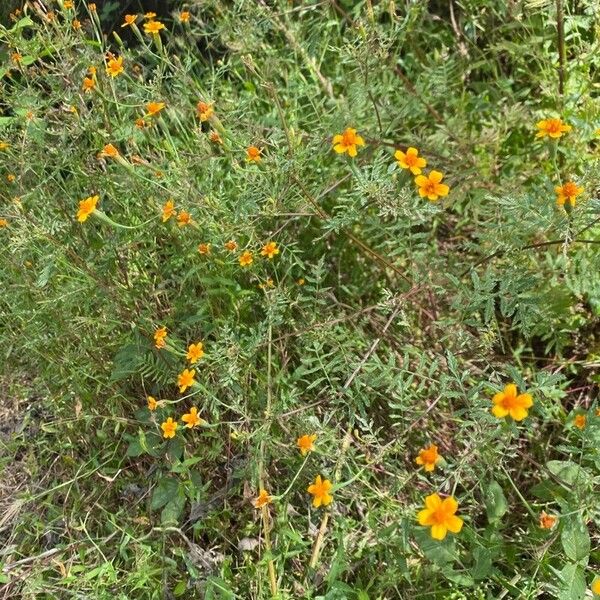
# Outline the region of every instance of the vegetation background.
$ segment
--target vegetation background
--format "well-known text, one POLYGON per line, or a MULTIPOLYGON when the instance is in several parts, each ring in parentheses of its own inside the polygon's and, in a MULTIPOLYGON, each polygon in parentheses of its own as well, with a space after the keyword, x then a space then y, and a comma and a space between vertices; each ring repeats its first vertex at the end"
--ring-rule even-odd
POLYGON ((600 422, 598 396, 600 353, 599 5, 595 0, 314 1, 96 2, 96 10, 83 0, 1 2, 0 93, 0 288, 0 598, 258 598, 381 599, 593 598, 600 567, 600 422), (419 196, 412 175, 395 164, 394 150, 415 146, 451 187, 449 195, 434 204, 419 196), (438 542, 415 520, 426 495, 456 496, 465 526, 438 542), (512 381, 535 402, 524 421, 500 420, 491 414, 492 396, 512 381), (196 368, 197 387, 182 397, 176 385, 187 345, 202 339, 206 353, 196 368), (164 440, 159 424, 168 417, 178 419, 195 404, 206 424, 164 440), (354 126, 367 142, 354 159, 332 152, 332 137, 354 126), (318 473, 334 482, 332 505, 316 510, 306 489, 318 473), (572 211, 556 206, 554 188, 571 179, 585 189, 572 211), (536 122, 558 116, 573 128, 560 139, 536 138, 536 122), (96 193, 108 218, 76 222, 79 201, 96 193), (419 451, 434 442, 444 458, 430 474, 414 463, 419 451), (166 200, 191 214, 194 226, 161 221, 166 200), (124 58, 124 72, 113 79, 105 71, 107 52, 124 58), (157 37, 143 33, 148 10, 167 26, 157 37), (315 450, 302 457, 295 439, 316 433, 315 450), (162 325, 168 329, 169 349, 156 349, 152 335, 162 325), (198 101, 213 103, 214 117, 202 123, 196 109, 198 101), (268 240, 275 240, 281 252, 270 261, 259 252, 268 240), (274 500, 259 511, 252 504, 263 486, 274 500), (97 68, 95 88, 87 93, 81 87, 91 65, 97 68), (120 149, 121 161, 98 155, 108 143, 120 149), (250 145, 261 148, 261 163, 245 160, 250 145), (542 511, 559 518, 549 529, 539 526, 542 511), (148 102, 166 103, 159 115, 147 117, 148 102), (138 14, 137 29, 121 26, 125 14, 138 14), (255 255, 249 268, 238 263, 243 249, 255 255), (156 412, 145 407, 148 394, 162 401, 156 412), (200 243, 212 244, 208 256, 197 252, 200 243), (223 248, 230 239, 239 245, 234 253, 223 248))

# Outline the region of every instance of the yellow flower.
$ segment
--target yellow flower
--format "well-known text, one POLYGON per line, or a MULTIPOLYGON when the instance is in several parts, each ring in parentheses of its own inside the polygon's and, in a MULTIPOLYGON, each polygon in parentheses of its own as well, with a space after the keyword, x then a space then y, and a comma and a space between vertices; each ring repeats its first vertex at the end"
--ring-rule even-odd
POLYGON ((253 257, 252 252, 248 251, 244 251, 240 257, 239 258, 239 262, 240 266, 245 267, 251 265, 253 261, 253 257))
POLYGON ((600 578, 597 578, 592 584, 591 589, 594 594, 600 596, 600 578))
POLYGON ((189 212, 181 210, 177 218, 177 223, 179 227, 182 227, 191 224, 192 220, 191 215, 189 212))
POLYGON ((72 24, 73 29, 78 30, 82 29, 81 28, 81 22, 77 19, 73 19, 72 24))
POLYGON ((585 414, 577 414, 574 418, 573 422, 574 426, 581 430, 585 428, 587 422, 587 418, 585 414))
POLYGON ((494 395, 492 400, 494 405, 491 411, 493 415, 499 418, 503 418, 509 416, 516 421, 520 421, 524 419, 528 416, 528 410, 533 404, 532 396, 527 393, 518 394, 517 386, 514 384, 507 384, 503 391, 494 395))
POLYGON ((158 402, 157 401, 154 397, 148 395, 147 400, 147 406, 150 411, 155 411, 158 406, 158 402))
POLYGON ((272 278, 267 278, 264 283, 262 282, 257 285, 261 289, 274 288, 272 287, 276 287, 272 278))
POLYGON ((88 3, 88 7, 90 11, 91 12, 96 12, 96 10, 97 8, 95 3, 90 3, 89 5, 88 3))
POLYGON ((144 14, 144 18, 148 20, 152 20, 153 19, 158 15, 154 12, 148 12, 144 14))
POLYGON ((7 149, 11 146, 10 145, 9 143, 4 141, 0 141, 0 151, 2 151, 7 149))
POLYGON ((310 434, 312 435, 305 434, 297 439, 297 445, 303 457, 309 452, 314 451, 314 443, 317 438, 317 434, 310 434))
POLYGON ((151 102, 146 105, 147 110, 147 114, 150 116, 156 116, 160 111, 164 109, 166 105, 164 102, 151 102))
POLYGON ((415 461, 418 465, 424 466, 424 470, 427 472, 432 472, 435 468, 436 464, 443 458, 439 455, 437 447, 435 444, 431 444, 428 448, 425 448, 419 451, 419 454, 415 461))
POLYGON ((202 341, 197 343, 193 343, 189 345, 187 352, 186 357, 191 364, 193 364, 197 362, 203 357, 205 353, 203 349, 203 345, 202 341))
POLYGON ((568 201, 571 207, 575 207, 576 201, 576 197, 581 194, 585 188, 577 186, 573 181, 567 181, 563 186, 559 186, 555 187, 555 191, 557 195, 557 199, 556 202, 558 206, 563 206, 568 201))
POLYGON ((0 228, 3 228, 8 227, 9 222, 8 221, 8 220, 4 218, 0 218, 0 228))
POLYGON ((546 529, 552 529, 555 525, 558 520, 557 516, 547 514, 545 511, 542 511, 539 518, 539 524, 541 528, 546 529))
POLYGON ((164 205, 162 209, 162 221, 165 222, 169 220, 175 213, 175 207, 173 199, 168 199, 164 205))
POLYGON ((356 129, 348 128, 341 134, 335 135, 333 138, 333 148, 336 153, 345 153, 347 152, 350 157, 355 157, 357 154, 357 146, 364 146, 365 144, 364 139, 359 135, 357 133, 356 129))
POLYGON ((258 497, 254 500, 254 504, 255 508, 260 508, 272 502, 272 498, 265 489, 261 489, 258 497))
POLYGON ((112 57, 109 60, 106 67, 106 73, 112 77, 116 77, 124 71, 123 62, 123 57, 121 56, 117 58, 112 57))
POLYGON ((84 92, 90 92, 94 90, 96 85, 95 80, 91 77, 85 77, 83 81, 83 83, 82 88, 84 92))
POLYGON ((165 29, 165 25, 159 21, 153 20, 143 24, 144 30, 146 34, 153 35, 158 35, 161 30, 165 29))
POLYGON ((210 253, 211 247, 211 243, 200 243, 198 246, 198 252, 203 255, 211 254, 210 253))
POLYGON ((210 118, 214 111, 213 108, 213 103, 207 103, 203 101, 199 101, 197 104, 197 112, 199 117, 202 122, 206 121, 210 118))
POLYGON ((159 349, 165 348, 166 344, 165 340, 167 336, 167 331, 166 327, 162 327, 158 329, 154 332, 155 348, 159 349))
POLYGON ((85 222, 89 217, 96 209, 97 204, 99 201, 99 195, 94 195, 80 201, 79 206, 77 213, 77 220, 81 223, 85 222))
POLYGON ((536 137, 542 138, 548 136, 551 138, 560 138, 565 133, 571 131, 572 127, 563 122, 560 118, 551 118, 539 121, 536 125, 539 131, 536 133, 536 137))
POLYGON ((72 9, 73 7, 73 0, 64 0, 63 3, 63 8, 66 9, 72 9))
POLYGON ((161 427, 163 431, 163 438, 175 438, 177 428, 179 424, 170 417, 166 421, 161 424, 161 427))
POLYGON ((254 146, 251 146, 247 148, 246 153, 246 160, 249 162, 260 162, 261 160, 261 151, 258 147, 254 146))
POLYGON ((124 21, 121 25, 122 29, 124 27, 131 26, 135 23, 137 19, 137 15, 131 14, 126 14, 124 17, 124 21))
POLYGON ((15 181, 16 177, 14 174, 7 174, 6 178, 9 183, 13 183, 15 181))
POLYGON ((182 416, 182 421, 186 424, 186 428, 192 428, 198 425, 200 425, 205 421, 198 416, 198 412, 196 407, 191 407, 190 412, 182 416))
POLYGON ((417 175, 421 174, 423 168, 427 165, 427 161, 423 158, 418 156, 419 152, 415 147, 409 147, 405 153, 400 150, 397 150, 394 155, 400 167, 404 169, 409 169, 413 175, 417 175))
POLYGON ((296 283, 297 283, 297 285, 301 286, 305 285, 305 279, 303 278, 299 278, 296 283))
POLYGON ((313 500, 312 505, 316 508, 329 505, 333 501, 333 497, 329 492, 332 487, 332 483, 327 479, 322 479, 320 475, 317 475, 314 483, 307 488, 308 493, 313 496, 313 500))
POLYGON ((100 157, 108 157, 115 158, 119 156, 119 152, 117 148, 113 145, 109 143, 105 145, 103 149, 99 154, 100 157))
POLYGON ((270 241, 266 244, 265 244, 261 251, 261 256, 266 256, 270 259, 273 259, 275 255, 279 254, 280 251, 277 247, 277 242, 270 241))
POLYGON ((180 393, 184 393, 187 388, 192 386, 196 383, 194 378, 195 374, 195 370, 193 368, 192 370, 184 369, 178 376, 178 381, 179 389, 180 393))
POLYGON ((237 244, 234 240, 229 240, 231 241, 226 242, 224 246, 225 248, 231 252, 233 252, 237 249, 238 245, 237 244))
POLYGON ((426 197, 431 201, 437 201, 439 197, 446 196, 449 192, 449 186, 441 183, 443 176, 441 172, 433 170, 427 176, 419 175, 415 178, 415 182, 419 189, 419 195, 422 197, 426 197))
POLYGON ((459 533, 463 525, 463 520, 455 515, 458 508, 458 502, 452 497, 448 497, 443 500, 435 493, 425 498, 425 509, 419 511, 417 518, 420 525, 428 527, 431 527, 431 537, 437 540, 443 540, 446 536, 448 531, 455 533, 459 533))

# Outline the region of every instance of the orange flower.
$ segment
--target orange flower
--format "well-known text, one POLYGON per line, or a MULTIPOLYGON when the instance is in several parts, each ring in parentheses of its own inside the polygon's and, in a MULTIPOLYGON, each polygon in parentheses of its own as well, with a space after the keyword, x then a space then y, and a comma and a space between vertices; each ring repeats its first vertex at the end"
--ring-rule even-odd
POLYGON ((135 120, 135 126, 140 129, 144 129, 146 127, 151 125, 142 118, 140 117, 135 120))
POLYGON ((305 279, 303 278, 299 278, 296 283, 297 283, 297 285, 301 286, 305 285, 305 279))
POLYGON ((200 243, 198 246, 198 252, 203 255, 205 255, 210 254, 211 244, 209 243, 200 243))
POLYGON ((592 584, 591 589, 594 594, 598 596, 600 596, 600 578, 597 578, 592 584))
POLYGON ((231 240, 226 243, 225 243, 224 247, 231 252, 233 252, 237 249, 238 245, 235 241, 231 240))
POLYGON ((542 511, 539 518, 539 524, 541 528, 546 529, 552 529, 555 525, 558 520, 557 516, 547 514, 545 511, 542 511))
POLYGON ((96 209, 97 204, 99 201, 99 195, 94 195, 83 200, 79 202, 79 207, 77 213, 77 220, 81 223, 85 222, 89 217, 96 209))
POLYGON ((520 421, 524 419, 528 416, 528 410, 533 404, 532 396, 528 393, 518 394, 517 386, 514 384, 507 384, 503 391, 494 395, 492 400, 494 405, 491 411, 493 415, 499 418, 503 418, 509 416, 516 421, 520 421))
POLYGON ((427 176, 419 175, 415 178, 415 182, 419 188, 419 195, 422 197, 426 197, 431 201, 437 201, 439 197, 446 196, 449 192, 449 186, 441 183, 443 176, 441 172, 433 170, 427 176))
POLYGON ((137 19, 137 15, 131 14, 126 14, 124 17, 124 21, 121 26, 122 28, 124 27, 131 26, 135 23, 137 19))
POLYGON ((251 146, 247 148, 246 153, 246 160, 249 162, 260 162, 261 160, 261 151, 258 147, 254 146, 251 146))
POLYGON ((144 30, 146 34, 153 35, 158 35, 161 30, 165 29, 165 26, 161 21, 152 20, 144 24, 144 30))
POLYGON ((190 12, 188 11, 183 11, 179 14, 179 18, 180 22, 185 23, 189 22, 190 18, 190 12))
POLYGON ((270 259, 273 259, 275 255, 279 254, 280 251, 277 247, 277 242, 270 241, 266 244, 265 244, 261 251, 261 256, 266 256, 270 259))
POLYGON ((8 221, 8 220, 4 218, 0 218, 0 228, 3 228, 8 227, 9 222, 8 221))
POLYGON ((84 92, 90 92, 94 90, 96 85, 95 80, 91 77, 85 77, 83 81, 83 83, 82 88, 84 92))
POLYGON ((348 128, 341 134, 335 135, 333 138, 333 148, 336 153, 345 153, 347 152, 350 157, 355 157, 357 154, 357 146, 364 146, 365 144, 364 139, 359 135, 357 133, 356 129, 348 128))
POLYGON ((585 428, 587 421, 587 416, 584 414, 577 414, 574 418, 573 422, 574 426, 581 430, 585 428))
POLYGON ((90 11, 91 12, 96 12, 96 10, 97 8, 95 3, 90 3, 89 5, 88 3, 88 8, 90 11))
POLYGON ((151 102, 146 105, 147 110, 147 114, 150 116, 156 116, 160 111, 164 109, 166 105, 164 102, 151 102))
POLYGON ((155 411, 158 406, 158 403, 154 397, 148 395, 147 400, 147 406, 150 411, 155 411))
POLYGON ((169 220, 175 214, 175 207, 173 199, 168 199, 162 208, 162 221, 165 222, 169 220))
POLYGON ((181 419, 186 424, 186 428, 192 428, 198 425, 200 425, 205 421, 198 416, 198 412, 196 407, 191 407, 190 412, 183 415, 181 419))
POLYGON ((77 19, 73 19, 71 24, 74 30, 80 30, 81 28, 81 22, 77 19))
POLYGON ((568 201, 571 207, 575 207, 576 203, 576 197, 581 194, 585 188, 577 186, 573 181, 567 181, 563 186, 559 186, 555 187, 555 191, 557 195, 557 198, 556 202, 558 206, 563 206, 568 201))
POLYGON ((272 502, 272 498, 265 489, 261 489, 258 497, 254 500, 254 504, 255 508, 261 508, 272 502))
POLYGON ((186 357, 191 364, 193 364, 197 362, 203 357, 205 353, 203 349, 203 342, 199 342, 195 344, 194 343, 190 344, 187 351, 186 357))
POLYGON ((192 220, 190 213, 182 210, 179 214, 177 218, 177 223, 179 227, 182 227, 191 224, 192 220))
POLYGON ((15 181, 16 177, 14 174, 7 174, 6 178, 9 183, 13 183, 15 181))
POLYGON ((536 137, 542 138, 548 136, 555 139, 560 137, 565 133, 571 131, 572 127, 563 122, 560 118, 551 118, 539 121, 536 125, 539 131, 536 133, 536 137))
POLYGON ((213 130, 211 130, 209 134, 209 138, 211 142, 221 144, 223 144, 223 141, 221 137, 217 131, 213 130))
POLYGON ((154 12, 148 12, 144 14, 144 18, 148 20, 152 20, 158 15, 154 12))
POLYGON ((73 0, 64 0, 63 3, 63 8, 68 10, 73 8, 73 0))
POLYGON ((312 435, 305 434, 297 439, 297 445, 303 457, 309 452, 314 451, 314 443, 317 438, 317 434, 310 434, 312 435))
POLYGON ((248 251, 244 251, 240 257, 239 258, 239 262, 240 266, 245 267, 251 265, 253 261, 253 257, 252 252, 248 251))
POLYGON ((161 427, 163 431, 163 438, 174 438, 176 434, 177 426, 178 428, 178 423, 174 421, 170 416, 166 421, 161 424, 161 427))
POLYGON ((202 122, 206 121, 210 118, 214 111, 213 108, 213 103, 207 103, 203 101, 199 101, 197 104, 197 112, 199 117, 202 122))
POLYGON ((167 336, 167 331, 166 327, 161 327, 154 332, 155 348, 160 349, 165 348, 166 344, 165 340, 167 336))
POLYGON ((184 369, 178 376, 178 381, 179 389, 180 393, 184 393, 187 388, 192 386, 196 383, 194 378, 195 374, 195 370, 193 368, 192 370, 184 369))
POLYGON ((417 518, 420 525, 428 527, 431 527, 431 538, 438 540, 443 540, 446 536, 448 531, 455 533, 459 533, 463 525, 463 520, 455 515, 458 508, 458 502, 452 497, 448 497, 443 500, 435 493, 425 498, 425 509, 419 511, 417 518))
POLYGON ((112 57, 109 60, 106 67, 106 73, 112 77, 116 77, 124 71, 123 62, 123 57, 121 56, 117 58, 112 57))
POLYGON ((405 153, 400 150, 397 150, 394 155, 400 167, 404 169, 409 169, 413 175, 417 175, 421 174, 423 168, 427 165, 427 161, 423 158, 418 156, 419 152, 415 147, 409 147, 405 153))
POLYGON ((320 475, 315 478, 315 482, 308 487, 307 490, 309 494, 313 495, 313 500, 312 505, 316 508, 329 505, 332 502, 333 498, 329 492, 332 487, 332 483, 327 479, 322 479, 320 475))
POLYGON ((435 468, 436 464, 443 458, 439 455, 437 447, 435 444, 431 444, 428 448, 425 448, 419 451, 419 454, 415 461, 418 465, 423 465, 426 472, 432 472, 435 468))
POLYGON ((119 152, 117 148, 113 145, 109 143, 105 145, 103 149, 99 154, 100 157, 108 157, 115 158, 119 156, 119 152))

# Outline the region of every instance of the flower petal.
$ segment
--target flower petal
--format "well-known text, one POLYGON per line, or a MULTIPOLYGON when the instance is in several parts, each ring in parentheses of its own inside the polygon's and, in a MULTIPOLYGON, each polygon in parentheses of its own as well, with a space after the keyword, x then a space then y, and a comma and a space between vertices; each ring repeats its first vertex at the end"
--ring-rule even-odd
POLYGON ((442 503, 442 507, 446 515, 451 515, 455 514, 458 509, 458 503, 454 497, 446 497, 442 503))
POLYGON ((429 174, 429 180, 435 183, 439 183, 443 179, 443 175, 440 171, 432 170, 429 174))
POLYGON ((524 408, 530 408, 533 404, 532 396, 528 393, 524 393, 517 396, 516 400, 519 404, 521 406, 524 408))
POLYGON ((417 519, 419 524, 423 526, 430 526, 434 524, 431 518, 433 514, 431 510, 427 509, 422 509, 424 510, 419 511, 417 515, 417 519))
POLYGON ((459 517, 452 515, 446 521, 446 525, 449 531, 453 533, 459 533, 462 528, 463 524, 463 520, 459 517))
POLYGON ((528 411, 524 408, 520 407, 515 407, 510 410, 510 416, 516 421, 520 421, 524 420, 527 416, 528 415, 528 411))
POLYGON ((425 504, 426 508, 433 511, 441 506, 442 502, 440 496, 436 493, 430 495, 425 498, 425 504))
POLYGON ((446 537, 447 533, 447 527, 442 524, 436 524, 431 527, 431 537, 437 540, 442 540, 446 537))

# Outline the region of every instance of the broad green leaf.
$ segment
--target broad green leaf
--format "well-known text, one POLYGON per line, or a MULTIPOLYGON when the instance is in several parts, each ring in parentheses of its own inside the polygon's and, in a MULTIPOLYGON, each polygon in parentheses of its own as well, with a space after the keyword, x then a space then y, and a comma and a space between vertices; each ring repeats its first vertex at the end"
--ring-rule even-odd
POLYGON ((573 564, 567 564, 560 573, 561 580, 560 591, 558 600, 583 600, 586 592, 586 582, 584 572, 580 566, 573 564))
POLYGON ((587 564, 591 547, 590 536, 587 528, 579 515, 571 515, 562 519, 561 543, 568 558, 574 562, 578 562, 582 561, 587 564))
POLYGON ((172 500, 176 495, 179 488, 179 484, 178 480, 172 477, 163 477, 158 483, 158 484, 154 490, 151 501, 151 510, 156 510, 162 507, 172 500))
POLYGON ((507 501, 501 486, 493 479, 486 487, 484 493, 484 500, 488 519, 490 523, 499 521, 506 512, 508 507, 507 501))

